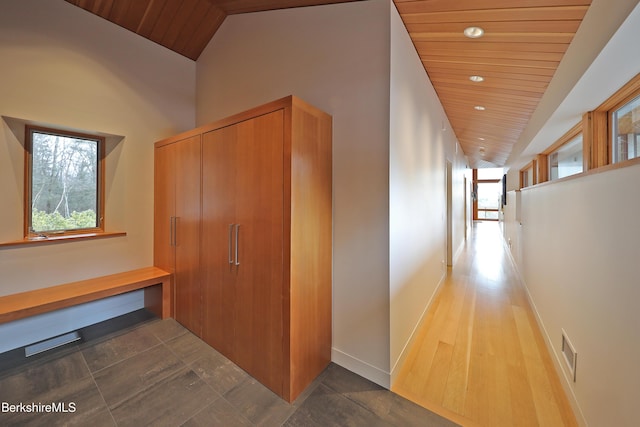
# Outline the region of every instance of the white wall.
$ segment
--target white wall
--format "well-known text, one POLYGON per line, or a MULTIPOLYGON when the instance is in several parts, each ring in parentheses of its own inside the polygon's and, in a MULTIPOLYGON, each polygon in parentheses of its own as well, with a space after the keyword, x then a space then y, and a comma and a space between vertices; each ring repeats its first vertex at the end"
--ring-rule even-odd
POLYGON ((389 386, 389 97, 389 0, 360 2, 229 16, 197 62, 197 121, 200 125, 291 94, 296 95, 331 114, 333 118, 334 253, 333 258, 333 360, 354 371, 383 385, 389 386))
POLYGON ((637 214, 640 210, 640 165, 628 167, 529 189, 522 190, 522 261, 520 267, 530 296, 564 375, 574 402, 580 407, 576 414, 584 425, 601 426, 631 426, 637 424, 637 403, 640 396, 640 342, 637 338, 640 265, 638 261, 638 244, 640 237, 637 214), (563 328, 577 351, 577 379, 575 383, 569 379, 561 353, 561 332, 563 328))
MULTIPOLYGON (((108 155, 106 163, 106 228, 110 231, 126 231, 128 236, 105 239, 48 245, 0 248, 0 296, 121 271, 152 265, 153 141, 195 126, 195 63, 111 23, 62 1, 26 0, 0 2, 0 115, 34 121, 39 123, 124 136, 123 140, 108 155)), ((0 242, 23 238, 23 147, 4 120, 0 120, 0 242)))
POLYGON ((506 243, 510 250, 512 257, 517 267, 522 265, 522 254, 521 256, 522 247, 520 243, 522 233, 521 218, 521 191, 517 190, 512 190, 507 192, 507 204, 503 208, 504 217, 503 226, 503 232, 506 243))
MULTIPOLYGON (((581 425, 604 426, 614 425, 629 426, 637 424, 637 402, 640 397, 640 369, 637 364, 640 354, 640 343, 637 338, 639 288, 637 284, 640 271, 637 258, 640 229, 637 225, 637 213, 640 206, 640 191, 637 184, 640 174, 640 166, 635 165, 546 184, 518 191, 510 191, 505 220, 505 238, 512 243, 511 251, 521 273, 569 397, 581 425), (577 379, 575 383, 569 378, 560 352, 561 328, 565 330, 577 351, 577 379)), ((640 9, 637 0, 626 0, 614 8, 603 0, 595 0, 589 12, 590 22, 602 20, 610 25, 586 25, 586 17, 576 37, 601 38, 597 44, 580 41, 580 46, 605 47, 599 52, 588 52, 594 60, 572 88, 564 88, 565 97, 526 150, 530 155, 543 150, 578 121, 584 112, 594 109, 640 71, 640 45, 631 41, 637 39, 640 20, 640 9), (610 28, 613 22, 620 28, 610 28)), ((507 183, 512 190, 518 186, 518 170, 528 159, 522 158, 510 166, 507 183)))
POLYGON ((390 154, 389 165, 390 209, 390 350, 392 383, 401 366, 414 333, 431 300, 446 274, 445 249, 447 226, 445 166, 447 160, 453 163, 453 254, 464 241, 464 183, 465 161, 444 111, 396 9, 392 3, 391 8, 390 154))

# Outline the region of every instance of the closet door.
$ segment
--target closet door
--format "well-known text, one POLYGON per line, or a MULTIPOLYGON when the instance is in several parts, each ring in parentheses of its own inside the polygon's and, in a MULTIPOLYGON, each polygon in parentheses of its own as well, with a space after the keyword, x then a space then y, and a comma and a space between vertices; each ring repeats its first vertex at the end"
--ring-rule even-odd
POLYGON ((174 143, 175 169, 175 207, 173 245, 175 252, 175 273, 174 277, 175 299, 175 319, 200 337, 202 320, 201 313, 200 263, 199 256, 200 241, 201 157, 201 140, 199 135, 174 143))
POLYGON ((203 339, 208 343, 230 359, 234 359, 234 336, 235 286, 237 273, 235 236, 236 230, 235 208, 236 186, 235 180, 236 170, 235 160, 236 154, 237 126, 230 126, 203 134, 203 165, 202 184, 203 188, 202 211, 202 238, 203 320, 203 339))
POLYGON ((175 273, 175 252, 173 246, 173 231, 175 212, 175 166, 174 145, 172 144, 156 148, 154 158, 155 163, 154 172, 154 265, 171 273, 175 273))
POLYGON ((284 112, 280 110, 237 124, 236 150, 236 221, 238 225, 238 255, 236 294, 236 309, 234 314, 236 363, 265 385, 278 393, 282 393, 283 379, 283 242, 284 227, 283 202, 284 112))

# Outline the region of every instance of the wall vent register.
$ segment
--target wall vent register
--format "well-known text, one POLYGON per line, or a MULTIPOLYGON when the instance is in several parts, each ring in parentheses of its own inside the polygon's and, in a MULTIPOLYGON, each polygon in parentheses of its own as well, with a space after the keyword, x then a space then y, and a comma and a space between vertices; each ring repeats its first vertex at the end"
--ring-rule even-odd
POLYGON ((71 332, 51 338, 25 347, 25 356, 28 357, 54 349, 73 342, 81 340, 81 335, 76 331, 71 332))
POLYGON ((576 370, 577 354, 574 347, 569 340, 565 331, 562 329, 562 352, 564 356, 565 362, 566 362, 572 377, 573 382, 577 381, 576 380, 576 370))

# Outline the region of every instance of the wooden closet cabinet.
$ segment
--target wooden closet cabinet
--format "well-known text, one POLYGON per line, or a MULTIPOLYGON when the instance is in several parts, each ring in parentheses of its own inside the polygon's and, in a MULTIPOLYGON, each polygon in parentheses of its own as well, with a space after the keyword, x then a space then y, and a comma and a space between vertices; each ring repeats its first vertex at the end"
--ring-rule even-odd
POLYGON ((177 138, 198 134, 202 139, 201 174, 200 262, 199 266, 202 324, 201 335, 204 340, 287 401, 293 401, 330 362, 331 344, 332 215, 331 132, 331 116, 294 97, 287 97, 203 127, 177 138))
POLYGON ((157 143, 155 148, 154 191, 154 265, 167 271, 173 273, 173 291, 174 295, 173 312, 175 319, 200 336, 201 331, 201 300, 199 255, 201 200, 201 137, 196 135, 182 140, 157 143))

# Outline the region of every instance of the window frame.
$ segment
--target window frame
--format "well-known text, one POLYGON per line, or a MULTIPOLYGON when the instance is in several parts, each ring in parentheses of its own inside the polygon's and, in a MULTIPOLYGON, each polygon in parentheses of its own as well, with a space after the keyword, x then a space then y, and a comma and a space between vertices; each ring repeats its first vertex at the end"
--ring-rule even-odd
POLYGON ((520 181, 519 185, 520 189, 527 188, 537 184, 537 160, 534 159, 522 168, 521 168, 519 173, 520 181), (532 173, 532 182, 528 182, 529 180, 529 171, 533 172, 532 173), (526 185, 524 185, 526 181, 526 185))
POLYGON ((544 161, 546 169, 545 170, 545 181, 549 181, 551 182, 571 176, 579 175, 580 173, 584 173, 587 169, 585 162, 585 140, 583 132, 583 123, 581 121, 572 128, 541 154, 541 159, 538 161, 544 161), (552 171, 550 163, 550 156, 568 144, 574 141, 578 136, 582 136, 582 171, 578 173, 567 176, 567 177, 552 179, 551 175, 552 171))
POLYGON ((613 116, 615 111, 640 96, 640 73, 638 73, 623 86, 596 108, 583 114, 581 122, 571 129, 562 137, 543 152, 539 153, 534 160, 519 170, 520 190, 530 187, 536 184, 549 184, 577 178, 584 176, 608 171, 635 165, 640 165, 640 156, 620 161, 614 162, 613 151, 614 135, 613 116), (570 142, 575 134, 576 129, 581 126, 583 142, 583 172, 553 180, 548 180, 550 169, 548 165, 548 154, 560 147, 565 142, 570 142), (524 175, 533 167, 534 183, 524 186, 524 175))
POLYGON ((622 164, 640 157, 640 156, 637 156, 623 160, 616 160, 615 151, 616 135, 613 134, 617 128, 616 124, 614 121, 614 114, 620 109, 635 100, 640 100, 640 83, 635 90, 609 109, 607 111, 608 122, 609 126, 608 133, 608 144, 609 156, 611 164, 622 164))
POLYGON ((504 176, 497 178, 492 179, 488 178, 478 178, 478 173, 479 169, 475 168, 472 171, 472 178, 473 186, 476 196, 473 202, 473 220, 484 221, 499 221, 500 206, 497 208, 479 208, 479 192, 480 184, 499 184, 503 180, 504 176), (498 214, 498 218, 494 219, 490 218, 480 218, 480 212, 485 212, 485 216, 487 212, 495 212, 498 214))
POLYGON ((639 157, 629 159, 617 162, 614 162, 613 151, 613 145, 614 141, 613 132, 613 115, 616 110, 640 96, 640 72, 623 86, 598 107, 596 108, 595 112, 605 115, 606 119, 606 136, 603 141, 600 141, 600 135, 594 135, 595 144, 603 144, 603 150, 605 149, 608 156, 607 161, 601 164, 595 166, 620 165, 632 164, 638 161, 639 157))
POLYGON ((25 127, 25 151, 24 174, 24 225, 23 230, 25 239, 30 239, 55 236, 58 237, 75 236, 85 234, 101 234, 105 233, 105 169, 106 147, 106 137, 97 134, 69 131, 64 129, 27 124, 25 127), (96 194, 97 208, 96 216, 97 220, 97 226, 88 228, 35 232, 31 230, 32 206, 32 163, 33 147, 32 136, 33 132, 37 132, 73 138, 79 138, 98 141, 97 176, 97 196, 96 194))

